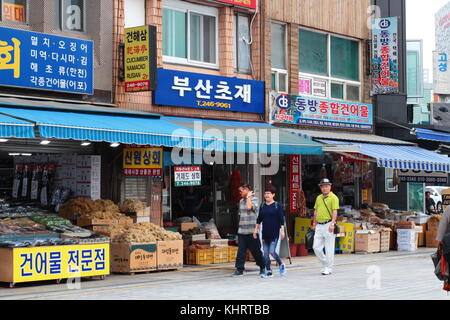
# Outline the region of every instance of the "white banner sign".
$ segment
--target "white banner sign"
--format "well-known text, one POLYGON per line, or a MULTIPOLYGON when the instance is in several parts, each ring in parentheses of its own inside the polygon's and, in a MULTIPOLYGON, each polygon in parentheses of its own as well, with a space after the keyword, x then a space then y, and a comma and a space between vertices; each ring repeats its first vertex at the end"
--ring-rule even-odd
POLYGON ((448 179, 448 173, 445 172, 433 171, 416 170, 400 169, 398 175, 401 182, 411 182, 434 183, 447 183, 448 179))

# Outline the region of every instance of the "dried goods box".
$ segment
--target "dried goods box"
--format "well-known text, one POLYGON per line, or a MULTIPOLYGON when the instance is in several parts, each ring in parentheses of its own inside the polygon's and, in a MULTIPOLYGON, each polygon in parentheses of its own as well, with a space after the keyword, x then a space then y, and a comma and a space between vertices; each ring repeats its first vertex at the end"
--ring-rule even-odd
POLYGON ((184 222, 186 223, 175 224, 175 226, 179 227, 180 232, 188 231, 198 226, 198 224, 194 222, 184 222))
POLYGON ((355 252, 366 252, 371 253, 380 251, 380 233, 376 232, 371 233, 358 230, 355 235, 355 252))
POLYGON ((156 242, 151 242, 147 243, 111 243, 111 272, 127 273, 142 272, 156 270, 157 264, 157 246, 156 242))
POLYGON ((172 269, 177 269, 183 267, 183 240, 171 240, 167 241, 157 241, 157 270, 172 269))
POLYGON ((428 230, 430 231, 426 231, 426 235, 425 237, 426 243, 426 247, 429 248, 437 248, 439 242, 436 240, 437 230, 428 230))

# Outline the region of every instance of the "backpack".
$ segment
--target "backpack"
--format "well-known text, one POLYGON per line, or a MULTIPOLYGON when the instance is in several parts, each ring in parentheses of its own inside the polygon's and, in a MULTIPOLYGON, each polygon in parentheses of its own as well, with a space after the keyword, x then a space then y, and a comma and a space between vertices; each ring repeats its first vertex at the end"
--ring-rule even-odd
MULTIPOLYGON (((260 207, 262 209, 265 205, 266 207, 266 205, 265 201, 263 201, 260 207)), ((275 208, 278 209, 279 205, 279 204, 276 200, 275 202, 275 208)))

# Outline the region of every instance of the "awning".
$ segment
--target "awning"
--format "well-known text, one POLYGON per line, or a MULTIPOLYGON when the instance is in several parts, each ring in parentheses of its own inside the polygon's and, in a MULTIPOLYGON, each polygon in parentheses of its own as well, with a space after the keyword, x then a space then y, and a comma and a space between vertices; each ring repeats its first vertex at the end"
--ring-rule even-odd
MULTIPOLYGON (((353 142, 347 142, 331 140, 320 140, 320 142, 330 145, 351 145, 360 147, 357 152, 375 159, 376 159, 378 167, 383 167, 399 169, 406 169, 450 172, 450 158, 428 150, 414 146, 394 145, 372 144, 353 142)), ((354 149, 350 152, 355 152, 354 149)))
MULTIPOLYGON (((159 116, 150 115, 146 117, 139 115, 110 114, 97 112, 87 113, 85 109, 79 112, 20 108, 0 108, 0 115, 5 118, 9 118, 22 123, 26 123, 33 132, 33 124, 37 129, 41 138, 84 140, 100 142, 117 142, 128 144, 150 145, 199 149, 222 149, 222 142, 218 142, 215 138, 203 133, 188 128, 184 128, 159 118, 159 116)), ((5 136, 12 136, 7 131, 5 136)), ((8 131, 8 128, 2 130, 8 131)))
POLYGON ((446 142, 450 143, 450 133, 443 132, 431 130, 417 128, 413 128, 411 134, 415 134, 416 135, 418 139, 429 140, 442 142, 446 142))
POLYGON ((261 153, 280 154, 322 154, 322 145, 307 137, 296 134, 275 126, 265 123, 255 122, 217 120, 176 117, 163 117, 164 120, 177 125, 201 131, 215 137, 224 143, 224 151, 229 152, 261 153))
POLYGON ((8 116, 0 114, 0 137, 5 138, 35 138, 34 129, 34 124, 26 121, 21 120, 8 116))

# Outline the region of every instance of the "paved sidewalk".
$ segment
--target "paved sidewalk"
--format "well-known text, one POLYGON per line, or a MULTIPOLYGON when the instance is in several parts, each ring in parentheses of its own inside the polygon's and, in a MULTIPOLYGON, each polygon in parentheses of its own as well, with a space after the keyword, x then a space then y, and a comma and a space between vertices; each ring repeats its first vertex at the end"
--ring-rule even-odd
MULTIPOLYGON (((407 299, 446 299, 441 283, 434 275, 430 255, 435 249, 422 248, 413 253, 393 251, 375 254, 356 254, 336 255, 334 272, 332 276, 324 277, 319 274, 320 265, 316 257, 312 255, 305 257, 294 257, 291 264, 287 261, 287 276, 281 277, 275 272, 275 277, 270 279, 260 279, 258 275, 259 269, 254 263, 246 263, 247 271, 245 276, 236 278, 230 276, 234 269, 234 263, 208 266, 188 266, 177 271, 159 272, 131 275, 112 275, 103 280, 81 280, 80 290, 70 290, 65 283, 59 285, 52 282, 29 284, 18 284, 16 288, 10 290, 5 283, 0 289, 0 299, 170 299, 244 299, 255 299, 255 292, 263 292, 269 290, 275 294, 268 299, 401 299, 402 295, 407 299), (381 281, 370 281, 371 276, 377 276, 379 273, 381 281), (369 290, 371 286, 375 290, 369 290)), ((265 299, 263 296, 256 299, 265 299)))

